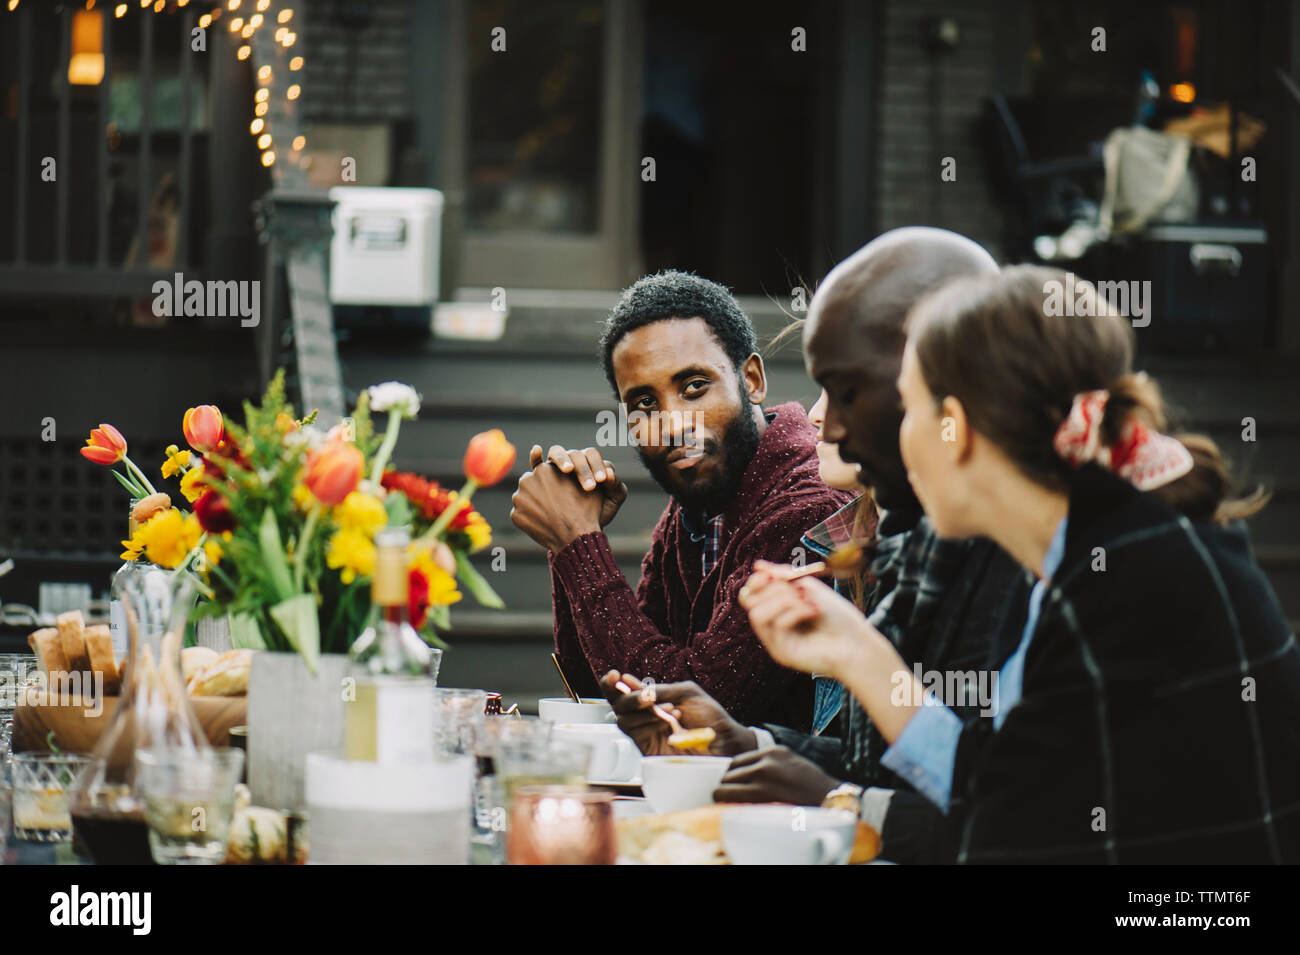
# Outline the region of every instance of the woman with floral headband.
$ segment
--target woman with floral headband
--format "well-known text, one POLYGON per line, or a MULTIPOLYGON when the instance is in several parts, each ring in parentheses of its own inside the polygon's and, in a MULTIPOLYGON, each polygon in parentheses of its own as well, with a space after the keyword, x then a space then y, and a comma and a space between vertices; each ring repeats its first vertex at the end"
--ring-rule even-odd
POLYGON ((989 536, 1038 577, 1020 645, 997 675, 997 702, 990 717, 962 720, 923 690, 893 649, 848 602, 814 579, 786 580, 788 567, 760 565, 740 594, 755 630, 778 663, 835 676, 860 700, 890 746, 883 760, 945 811, 952 859, 963 862, 1286 863, 1300 862, 1300 651, 1272 590, 1256 564, 1240 520, 1262 507, 1262 495, 1233 499, 1226 467, 1213 442, 1201 436, 1164 434, 1164 408, 1155 383, 1132 371, 1132 331, 1114 312, 1091 318, 1047 315, 1048 293, 1066 274, 1037 267, 1014 267, 996 276, 952 282, 914 307, 899 385, 904 411, 899 440, 911 483, 937 531, 945 537, 989 536))

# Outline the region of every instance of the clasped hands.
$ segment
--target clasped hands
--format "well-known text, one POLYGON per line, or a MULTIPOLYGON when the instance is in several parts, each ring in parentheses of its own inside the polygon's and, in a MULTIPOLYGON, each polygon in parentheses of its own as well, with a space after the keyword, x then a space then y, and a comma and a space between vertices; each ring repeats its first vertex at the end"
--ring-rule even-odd
POLYGON ((512 498, 511 521, 522 531, 544 548, 556 553, 582 535, 600 530, 612 520, 627 497, 627 487, 617 476, 613 465, 595 448, 569 450, 555 444, 544 457, 540 445, 533 445, 529 457, 530 470, 524 473, 512 498))

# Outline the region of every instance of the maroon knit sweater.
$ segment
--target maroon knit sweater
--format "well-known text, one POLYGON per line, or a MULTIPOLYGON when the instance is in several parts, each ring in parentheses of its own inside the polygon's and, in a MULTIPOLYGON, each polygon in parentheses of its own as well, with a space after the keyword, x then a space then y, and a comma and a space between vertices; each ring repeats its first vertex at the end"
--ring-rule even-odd
POLYGON ((811 722, 813 701, 810 677, 773 662, 755 635, 736 597, 757 558, 789 563, 803 533, 847 503, 853 495, 828 488, 818 477, 815 431, 800 404, 790 403, 778 406, 743 477, 739 493, 723 518, 722 550, 712 572, 702 579, 701 543, 693 542, 681 523, 681 506, 672 499, 654 529, 650 551, 642 561, 642 578, 635 594, 622 574, 603 531, 583 535, 551 557, 556 652, 567 672, 583 685, 578 692, 596 693, 595 680, 612 668, 659 682, 694 680, 740 722, 750 725, 765 721, 806 730, 811 722))

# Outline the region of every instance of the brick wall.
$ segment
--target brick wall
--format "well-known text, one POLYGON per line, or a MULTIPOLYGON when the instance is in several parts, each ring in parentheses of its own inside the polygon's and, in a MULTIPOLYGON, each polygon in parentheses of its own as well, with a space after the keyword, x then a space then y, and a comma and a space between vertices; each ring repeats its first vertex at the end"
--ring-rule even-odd
POLYGON ((303 7, 303 54, 305 58, 302 109, 307 122, 380 122, 406 118, 410 112, 410 92, 407 80, 410 0, 314 0, 303 7), (369 14, 369 23, 359 26, 350 18, 360 12, 369 14))
POLYGON ((1002 28, 997 4, 943 0, 888 0, 882 11, 877 116, 877 180, 874 191, 876 221, 879 231, 907 225, 937 225, 970 236, 1001 258, 1002 218, 990 192, 976 127, 987 94, 997 87, 999 74, 997 32, 1002 28), (960 25, 960 41, 956 49, 932 53, 925 39, 925 22, 932 17, 951 17, 960 25), (951 156, 956 160, 956 181, 940 181, 941 159, 951 156))

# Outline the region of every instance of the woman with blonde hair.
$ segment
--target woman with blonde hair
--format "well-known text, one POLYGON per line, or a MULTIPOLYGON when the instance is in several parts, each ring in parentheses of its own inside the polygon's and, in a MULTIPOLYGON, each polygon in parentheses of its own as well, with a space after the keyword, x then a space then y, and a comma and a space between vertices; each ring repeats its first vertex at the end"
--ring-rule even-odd
POLYGON ((740 593, 754 628, 778 663, 836 677, 853 693, 890 745, 882 763, 907 778, 946 814, 950 857, 963 862, 1245 863, 1300 861, 1300 650, 1269 584, 1252 557, 1241 519, 1262 506, 1262 497, 1235 498, 1223 457, 1207 437, 1166 434, 1165 409, 1155 382, 1132 370, 1133 335, 1128 322, 1105 306, 1096 317, 1066 316, 1047 306, 1066 273, 1022 265, 993 276, 955 280, 917 304, 911 313, 899 387, 904 412, 899 441, 910 481, 938 534, 952 539, 988 535, 1037 577, 1021 642, 996 676, 997 702, 988 717, 962 719, 925 691, 890 644, 847 602, 813 579, 787 580, 788 568, 763 563, 740 593))

